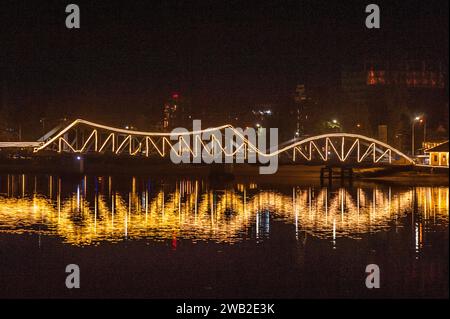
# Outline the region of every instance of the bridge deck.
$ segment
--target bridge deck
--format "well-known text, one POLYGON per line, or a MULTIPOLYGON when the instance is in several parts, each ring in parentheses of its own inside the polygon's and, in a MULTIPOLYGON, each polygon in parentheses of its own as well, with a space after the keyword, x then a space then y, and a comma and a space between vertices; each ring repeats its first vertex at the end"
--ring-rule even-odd
POLYGON ((0 148, 32 148, 41 146, 44 143, 42 142, 0 142, 0 148))

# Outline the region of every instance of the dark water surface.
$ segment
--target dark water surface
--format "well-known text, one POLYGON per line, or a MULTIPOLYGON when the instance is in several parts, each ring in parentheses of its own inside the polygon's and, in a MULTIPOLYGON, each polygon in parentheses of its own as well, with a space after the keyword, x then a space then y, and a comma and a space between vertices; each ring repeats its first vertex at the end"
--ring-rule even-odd
POLYGON ((342 187, 336 184, 330 187, 242 182, 218 183, 194 178, 165 181, 160 178, 142 177, 110 177, 106 176, 64 177, 44 175, 3 175, 0 180, 0 297, 40 297, 209 298, 283 298, 448 297, 448 248, 449 187, 412 187, 363 184, 342 187), (381 288, 369 290, 365 285, 365 269, 367 264, 377 264, 380 269, 381 288), (68 290, 65 285, 67 264, 78 264, 81 272, 81 288, 68 290))

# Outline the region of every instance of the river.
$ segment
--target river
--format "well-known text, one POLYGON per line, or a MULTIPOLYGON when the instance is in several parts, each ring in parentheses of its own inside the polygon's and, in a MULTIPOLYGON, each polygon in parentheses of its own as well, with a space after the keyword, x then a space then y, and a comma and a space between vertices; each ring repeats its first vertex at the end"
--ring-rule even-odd
POLYGON ((269 182, 260 185, 250 180, 225 182, 193 177, 168 179, 137 176, 74 176, 2 174, 0 180, 0 297, 7 298, 108 298, 365 298, 448 297, 448 238, 449 186, 400 186, 372 183, 338 184, 330 186, 269 182), (80 289, 68 289, 65 285, 67 264, 76 264, 80 270, 80 289), (380 270, 380 288, 367 289, 365 268, 370 264, 376 264, 380 270))

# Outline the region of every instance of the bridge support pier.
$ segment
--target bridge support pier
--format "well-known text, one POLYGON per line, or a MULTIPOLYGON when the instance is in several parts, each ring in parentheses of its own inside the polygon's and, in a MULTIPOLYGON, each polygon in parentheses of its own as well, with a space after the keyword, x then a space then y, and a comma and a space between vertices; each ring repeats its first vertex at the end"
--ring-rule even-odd
POLYGON ((341 179, 345 179, 347 177, 348 179, 352 179, 353 177, 353 171, 351 167, 341 167, 341 179))
MULTIPOLYGON (((329 182, 329 184, 331 184, 333 177, 333 167, 331 166, 326 166, 321 168, 320 175, 320 177, 321 185, 326 178, 327 178, 329 182)), ((348 179, 351 181, 353 177, 353 171, 351 167, 347 167, 344 166, 340 167, 340 176, 341 180, 348 179)))
POLYGON ((333 171, 331 166, 325 166, 327 167, 322 167, 320 173, 320 177, 321 185, 326 177, 329 181, 329 184, 331 184, 333 176, 333 171))

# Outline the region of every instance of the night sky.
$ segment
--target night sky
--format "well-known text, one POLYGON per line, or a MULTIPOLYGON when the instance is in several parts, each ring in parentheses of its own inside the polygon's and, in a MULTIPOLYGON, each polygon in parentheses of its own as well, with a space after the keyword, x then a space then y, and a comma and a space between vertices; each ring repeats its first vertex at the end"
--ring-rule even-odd
POLYGON ((290 96, 297 83, 305 83, 312 87, 322 87, 325 92, 337 85, 340 65, 369 54, 393 55, 418 50, 439 58, 448 64, 448 1, 374 1, 381 7, 381 30, 365 29, 365 6, 373 1, 207 1, 110 1, 72 1, 81 7, 81 29, 65 29, 65 7, 70 1, 2 1, 0 6, 1 64, 2 87, 8 108, 25 117, 41 113, 109 121, 125 118, 133 118, 130 113, 160 114, 162 103, 173 91, 189 97, 195 110, 232 110, 249 108, 256 103, 273 102, 290 96))

